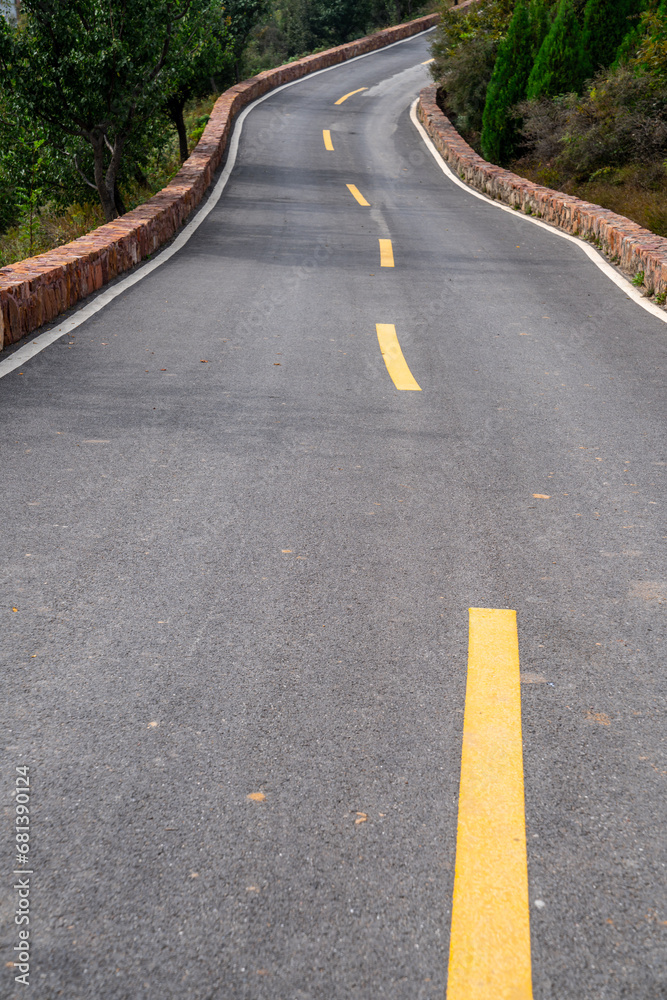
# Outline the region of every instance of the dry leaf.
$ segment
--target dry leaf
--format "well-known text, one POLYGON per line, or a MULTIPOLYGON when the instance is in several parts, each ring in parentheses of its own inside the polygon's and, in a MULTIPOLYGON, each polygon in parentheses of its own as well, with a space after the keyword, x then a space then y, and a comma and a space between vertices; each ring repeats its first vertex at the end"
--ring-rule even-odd
POLYGON ((154 728, 158 726, 158 722, 157 721, 153 721, 149 723, 147 728, 154 728))
POLYGON ((253 801, 258 801, 256 802, 264 801, 266 797, 264 793, 260 792, 254 792, 247 795, 247 798, 253 801))
POLYGON ((549 499, 551 495, 539 494, 535 493, 537 494, 533 494, 533 497, 536 498, 545 499, 549 499))
POLYGON ((598 723, 606 726, 610 725, 610 719, 607 714, 599 712, 595 712, 588 710, 586 717, 587 721, 598 723))
POLYGON ((208 360, 200 359, 200 363, 209 363, 209 361, 208 360))
POLYGON ((15 607, 13 607, 12 610, 14 612, 18 612, 18 609, 15 607))
POLYGON ((285 554, 291 554, 293 550, 290 550, 284 549, 280 551, 285 554))
POLYGON ((191 874, 190 872, 190 877, 194 879, 199 877, 199 873, 197 872, 192 872, 191 874))
POLYGON ((368 818, 366 813, 362 812, 356 812, 357 817, 355 820, 355 825, 357 825, 366 822, 368 818))

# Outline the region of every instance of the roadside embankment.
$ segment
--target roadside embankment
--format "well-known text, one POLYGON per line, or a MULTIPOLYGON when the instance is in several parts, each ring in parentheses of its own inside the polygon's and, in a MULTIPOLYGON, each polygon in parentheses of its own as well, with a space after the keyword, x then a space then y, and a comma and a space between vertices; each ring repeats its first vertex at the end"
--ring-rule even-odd
POLYGON ((433 85, 421 91, 418 106, 418 116, 434 144, 454 173, 473 188, 528 215, 532 215, 573 235, 588 240, 604 253, 639 285, 648 296, 654 296, 661 306, 667 297, 667 239, 658 236, 625 217, 599 206, 537 184, 486 161, 466 143, 439 107, 436 100, 437 87, 433 85))
POLYGON ((321 69, 327 68, 417 34, 435 25, 439 15, 433 14, 264 72, 227 90, 217 101, 200 142, 168 186, 138 208, 80 238, 51 251, 0 269, 0 349, 14 343, 67 310, 153 253, 176 233, 203 198, 223 158, 236 115, 247 105, 272 89, 321 69))

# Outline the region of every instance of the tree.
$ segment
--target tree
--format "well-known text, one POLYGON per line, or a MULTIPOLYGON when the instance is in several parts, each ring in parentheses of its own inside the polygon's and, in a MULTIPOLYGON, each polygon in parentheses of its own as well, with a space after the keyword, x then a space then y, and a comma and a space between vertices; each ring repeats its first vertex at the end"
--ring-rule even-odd
POLYGON ((548 96, 555 96, 569 92, 579 92, 586 78, 591 75, 591 67, 583 47, 582 32, 571 0, 561 0, 556 16, 547 35, 538 52, 527 86, 527 99, 533 99, 548 96))
POLYGON ((589 59, 593 71, 611 66, 624 39, 635 27, 637 18, 645 4, 643 0, 588 0, 585 10, 583 30, 583 45, 589 59))
POLYGON ((120 0, 22 0, 22 21, 16 29, 0 18, 0 83, 4 86, 6 99, 17 122, 24 117, 38 121, 51 145, 66 150, 79 171, 87 149, 92 160, 94 182, 107 222, 124 212, 117 184, 124 155, 156 116, 175 87, 178 67, 199 45, 221 16, 219 2, 210 0, 120 0))
POLYGON ((240 82, 241 74, 241 62, 243 53, 253 30, 269 15, 270 7, 270 0, 227 0, 224 4, 227 21, 229 51, 235 71, 236 82, 240 82))
POLYGON ((188 158, 189 153, 187 132, 184 117, 184 108, 188 101, 206 96, 215 88, 215 77, 221 70, 226 69, 233 58, 230 24, 230 18, 227 14, 227 7, 220 4, 219 20, 204 37, 200 38, 197 45, 190 50, 183 53, 171 75, 172 88, 165 104, 166 113, 176 128, 179 142, 179 151, 181 162, 188 158))
POLYGON ((486 159, 499 164, 506 164, 514 157, 519 141, 519 123, 512 113, 513 107, 525 97, 528 81, 536 55, 546 34, 548 24, 544 0, 535 0, 530 9, 523 0, 519 0, 505 38, 500 44, 492 77, 487 88, 480 141, 483 154, 486 159))

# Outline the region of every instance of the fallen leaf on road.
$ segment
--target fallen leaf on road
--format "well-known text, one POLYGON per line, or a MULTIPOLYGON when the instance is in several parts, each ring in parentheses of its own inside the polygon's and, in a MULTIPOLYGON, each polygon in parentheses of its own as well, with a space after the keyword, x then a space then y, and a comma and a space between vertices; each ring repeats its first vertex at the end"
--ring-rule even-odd
POLYGON ((598 712, 594 712, 589 709, 586 716, 587 721, 593 722, 607 726, 610 725, 610 719, 607 714, 598 712))
POLYGON ((533 494, 533 498, 545 499, 549 499, 551 495, 539 494, 533 494))
POLYGON ((13 612, 18 612, 18 609, 14 607, 12 609, 13 612))
POLYGON ((200 359, 200 363, 209 363, 209 361, 208 360, 200 359))
POLYGON ((355 825, 357 825, 366 822, 368 818, 366 813, 360 812, 356 812, 357 817, 355 820, 355 825))
POLYGON ((247 795, 247 798, 253 801, 264 801, 266 797, 264 793, 260 792, 255 792, 247 795))
POLYGON ((189 874, 191 878, 197 878, 199 877, 199 873, 197 872, 193 872, 189 874))
POLYGON ((148 728, 154 728, 158 726, 158 722, 157 721, 153 721, 148 724, 148 728))

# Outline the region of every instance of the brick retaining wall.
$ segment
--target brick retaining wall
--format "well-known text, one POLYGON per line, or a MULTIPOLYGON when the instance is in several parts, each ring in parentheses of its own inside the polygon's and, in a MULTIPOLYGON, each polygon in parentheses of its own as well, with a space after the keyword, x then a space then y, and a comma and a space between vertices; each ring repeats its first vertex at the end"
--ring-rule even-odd
POLYGON ((0 269, 0 351, 5 344, 12 344, 69 308, 152 253, 173 236, 204 196, 223 157, 235 116, 249 103, 276 87, 419 33, 435 25, 439 15, 432 14, 262 73, 227 90, 217 101, 198 145, 169 185, 138 208, 76 240, 51 251, 0 269))
POLYGON ((602 207, 534 183, 486 161, 466 143, 436 103, 436 86, 431 86, 421 91, 417 115, 439 151, 454 173, 472 187, 529 215, 533 215, 570 233, 590 241, 600 249, 627 274, 635 276, 643 272, 643 289, 647 295, 657 295, 660 302, 667 293, 667 239, 657 236, 630 220, 602 207))

